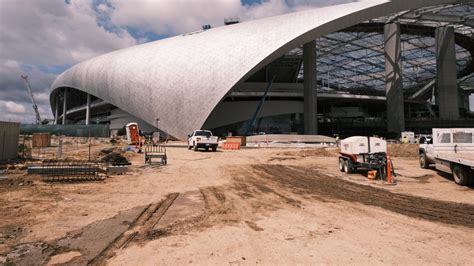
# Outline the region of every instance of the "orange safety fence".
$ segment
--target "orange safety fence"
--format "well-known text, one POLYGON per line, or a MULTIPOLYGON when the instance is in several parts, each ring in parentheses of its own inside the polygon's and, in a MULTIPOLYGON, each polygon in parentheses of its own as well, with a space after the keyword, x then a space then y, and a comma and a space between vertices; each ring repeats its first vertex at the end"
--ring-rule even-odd
POLYGON ((240 143, 234 142, 226 142, 224 143, 223 144, 223 149, 226 150, 240 150, 240 143))

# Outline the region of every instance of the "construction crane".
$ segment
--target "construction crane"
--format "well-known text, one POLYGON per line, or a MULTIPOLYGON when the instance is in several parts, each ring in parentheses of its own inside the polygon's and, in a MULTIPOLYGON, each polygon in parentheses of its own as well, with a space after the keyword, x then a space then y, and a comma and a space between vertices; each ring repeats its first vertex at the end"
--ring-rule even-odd
POLYGON ((28 91, 32 102, 33 108, 36 114, 36 124, 41 124, 42 122, 39 111, 31 89, 28 79, 28 76, 22 74, 21 77, 24 81, 26 85, 28 91))

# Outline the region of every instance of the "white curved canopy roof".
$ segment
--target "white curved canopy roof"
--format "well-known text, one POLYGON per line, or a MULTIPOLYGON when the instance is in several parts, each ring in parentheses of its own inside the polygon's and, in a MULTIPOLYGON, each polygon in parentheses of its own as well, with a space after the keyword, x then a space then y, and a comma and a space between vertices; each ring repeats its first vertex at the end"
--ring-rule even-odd
POLYGON ((61 87, 70 87, 89 93, 110 103, 153 125, 158 117, 160 129, 178 138, 184 138, 192 130, 201 128, 215 107, 236 84, 247 79, 253 73, 291 49, 322 36, 371 19, 411 9, 442 4, 469 2, 461 0, 367 0, 353 3, 298 12, 211 29, 203 32, 173 37, 112 52, 77 64, 60 75, 52 85, 51 106, 55 106, 55 94, 61 87))

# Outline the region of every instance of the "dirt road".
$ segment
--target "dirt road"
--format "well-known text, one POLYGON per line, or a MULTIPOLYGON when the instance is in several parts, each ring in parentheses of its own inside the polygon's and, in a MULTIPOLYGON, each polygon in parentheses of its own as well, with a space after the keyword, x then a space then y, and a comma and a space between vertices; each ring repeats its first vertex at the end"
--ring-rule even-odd
MULTIPOLYGON (((361 174, 347 175, 338 172, 336 152, 332 149, 306 150, 257 149, 236 151, 206 152, 195 152, 180 148, 169 149, 169 164, 165 167, 143 165, 143 156, 131 153, 125 155, 134 163, 131 174, 112 177, 103 182, 68 184, 46 184, 34 176, 26 176, 19 171, 0 183, 0 212, 5 214, 0 220, 0 262, 39 264, 43 263, 100 264, 107 262, 112 264, 203 263, 401 263, 441 263, 472 264, 474 255, 474 191, 470 188, 461 188, 432 170, 418 169, 415 158, 396 158, 401 171, 397 186, 387 186, 380 182, 369 182, 361 174)), ((98 144, 94 152, 104 147, 98 144)))

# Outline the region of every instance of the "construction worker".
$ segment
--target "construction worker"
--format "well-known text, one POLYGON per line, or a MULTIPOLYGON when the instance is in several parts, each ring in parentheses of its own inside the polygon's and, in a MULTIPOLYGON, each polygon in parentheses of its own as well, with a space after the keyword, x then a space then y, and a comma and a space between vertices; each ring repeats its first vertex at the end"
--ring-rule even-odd
POLYGON ((405 135, 402 139, 402 143, 404 144, 408 144, 409 142, 407 135, 406 137, 405 135))

